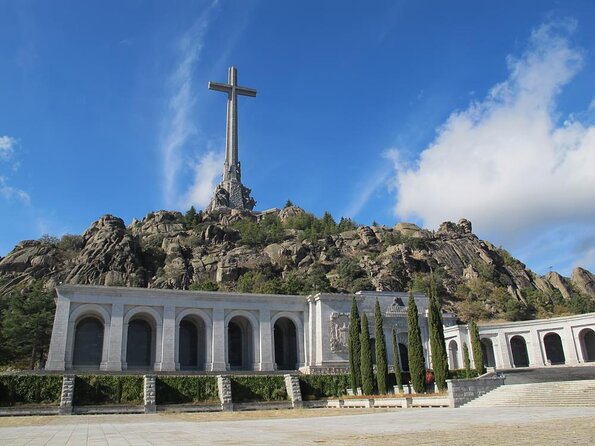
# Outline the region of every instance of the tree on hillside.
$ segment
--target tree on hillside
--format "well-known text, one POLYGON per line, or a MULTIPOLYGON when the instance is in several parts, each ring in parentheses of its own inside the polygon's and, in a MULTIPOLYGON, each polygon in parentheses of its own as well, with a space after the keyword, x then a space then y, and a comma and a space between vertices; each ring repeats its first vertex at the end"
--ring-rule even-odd
POLYGON ((375 344, 376 366, 376 374, 378 394, 387 394, 387 385, 388 371, 386 355, 386 346, 383 328, 383 321, 378 298, 376 298, 375 307, 375 344))
POLYGON ((35 368, 36 363, 43 365, 49 346, 55 309, 54 297, 53 292, 44 291, 42 282, 38 281, 33 284, 31 288, 18 292, 11 293, 7 298, 1 316, 1 342, 4 352, 2 362, 23 362, 28 360, 30 369, 35 368))
POLYGON ((439 391, 444 391, 447 387, 446 380, 448 376, 448 362, 441 313, 441 309, 437 292, 435 280, 433 274, 431 274, 429 305, 429 317, 430 343, 431 355, 435 381, 439 391))
POLYGON ((402 377, 400 368, 399 357, 399 350, 397 336, 396 332, 396 328, 393 328, 392 333, 392 340, 394 360, 394 371, 396 379, 396 383, 399 391, 401 394, 403 391, 402 377))
POLYGON ((361 369, 362 391, 364 395, 369 395, 373 394, 374 390, 373 358, 371 349, 367 316, 364 312, 361 317, 361 333, 360 337, 361 351, 361 369))
POLYGON ((412 292, 410 290, 408 302, 408 344, 409 371, 411 378, 411 382, 416 393, 423 393, 425 387, 424 383, 425 373, 425 364, 421 334, 418 322, 418 309, 412 292))
POLYGON ((291 207, 294 206, 293 202, 289 199, 288 199, 285 204, 284 207, 285 208, 291 207))
POLYGON ((481 347, 481 343, 479 335, 478 328, 474 320, 472 320, 469 325, 469 332, 471 339, 471 343, 474 365, 475 369, 479 376, 483 374, 485 370, 483 362, 483 352, 481 347))
POLYGON ((463 357, 465 372, 465 377, 467 378, 471 378, 471 374, 470 359, 467 343, 463 343, 463 357))
POLYGON ((349 352, 350 372, 351 386, 355 393, 357 387, 361 387, 361 372, 360 368, 361 360, 361 352, 360 333, 361 329, 360 324, 361 323, 355 295, 352 299, 352 305, 350 314, 349 331, 349 352))
POLYGON ((196 227, 200 222, 200 216, 196 211, 195 207, 191 206, 184 216, 183 222, 185 227, 190 229, 196 227))

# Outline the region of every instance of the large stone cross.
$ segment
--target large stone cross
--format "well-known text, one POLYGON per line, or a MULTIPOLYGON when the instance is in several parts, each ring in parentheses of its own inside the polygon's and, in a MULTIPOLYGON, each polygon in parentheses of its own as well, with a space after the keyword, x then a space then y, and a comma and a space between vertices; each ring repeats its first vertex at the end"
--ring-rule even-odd
POLYGON ((228 84, 209 82, 208 87, 209 89, 228 93, 227 108, 226 139, 226 150, 224 168, 223 182, 236 180, 237 182, 241 182, 241 173, 238 155, 238 135, 237 112, 237 95, 241 95, 255 97, 257 93, 255 89, 243 87, 237 85, 237 69, 231 66, 228 71, 228 84))

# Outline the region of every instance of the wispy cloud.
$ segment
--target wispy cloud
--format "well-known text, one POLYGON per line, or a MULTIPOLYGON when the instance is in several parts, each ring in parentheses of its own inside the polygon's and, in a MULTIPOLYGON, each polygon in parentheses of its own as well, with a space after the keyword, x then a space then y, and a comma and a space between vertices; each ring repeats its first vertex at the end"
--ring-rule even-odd
POLYGON ((184 196, 181 205, 185 208, 192 206, 196 206, 203 209, 209 202, 220 176, 224 159, 222 151, 209 151, 207 154, 192 162, 191 167, 193 171, 193 181, 191 186, 184 196))
POLYGON ((572 80, 583 64, 583 52, 571 45, 570 40, 575 24, 571 21, 543 24, 533 31, 527 48, 521 57, 508 57, 509 78, 493 87, 483 101, 473 102, 466 110, 453 113, 439 130, 436 139, 419 156, 414 165, 408 166, 396 161, 394 183, 397 194, 395 213, 402 218, 418 218, 433 228, 446 219, 469 218, 483 233, 494 234, 502 241, 514 242, 538 230, 548 230, 557 225, 581 223, 595 231, 595 174, 595 125, 591 122, 581 122, 571 114, 563 123, 557 123, 556 99, 563 87, 572 80))
POLYGON ((5 160, 11 157, 14 151, 14 148, 17 142, 17 141, 14 137, 6 136, 0 136, 0 160, 5 160))
MULTIPOLYGON (((355 193, 347 207, 340 216, 355 218, 362 210, 376 191, 381 188, 389 185, 388 181, 391 175, 391 171, 390 166, 385 166, 378 171, 364 182, 357 187, 357 192, 355 193)), ((388 156, 388 152, 387 154, 384 156, 388 156)))
POLYGON ((203 47, 205 35, 208 29, 213 12, 217 5, 218 1, 214 1, 195 22, 191 28, 181 37, 178 43, 179 60, 168 81, 169 98, 168 109, 164 120, 163 133, 160 143, 163 161, 162 179, 164 200, 168 207, 177 205, 179 200, 177 181, 185 159, 184 152, 185 148, 197 131, 192 119, 192 115, 196 100, 192 82, 193 72, 203 47))
POLYGON ((31 200, 29 194, 23 190, 10 186, 7 182, 7 178, 0 176, 0 193, 5 199, 10 200, 16 200, 27 206, 31 204, 31 200))

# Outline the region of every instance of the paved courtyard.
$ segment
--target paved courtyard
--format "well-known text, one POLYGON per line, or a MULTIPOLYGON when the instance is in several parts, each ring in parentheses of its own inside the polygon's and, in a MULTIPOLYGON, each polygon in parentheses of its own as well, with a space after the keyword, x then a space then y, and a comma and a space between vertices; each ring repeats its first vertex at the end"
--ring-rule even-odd
POLYGON ((595 444, 595 408, 518 408, 375 410, 308 410, 199 414, 178 414, 0 418, 0 445, 151 445, 320 444, 346 445, 355 444, 420 444, 473 445, 482 444, 505 445, 524 445, 595 444))

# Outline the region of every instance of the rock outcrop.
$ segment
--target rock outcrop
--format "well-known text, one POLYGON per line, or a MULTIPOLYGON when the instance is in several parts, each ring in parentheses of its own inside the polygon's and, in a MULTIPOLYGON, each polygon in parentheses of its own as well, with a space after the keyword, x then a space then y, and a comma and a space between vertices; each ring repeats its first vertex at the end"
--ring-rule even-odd
POLYGON ((275 277, 282 281, 294 275, 307 279, 313 274, 325 274, 338 291, 348 291, 344 281, 337 280, 342 264, 349 258, 355 266, 358 280, 363 280, 377 290, 405 290, 420 272, 439 271, 447 297, 453 298, 459 285, 481 279, 507 291, 511 299, 523 300, 523 289, 534 289, 549 294, 557 291, 567 300, 576 292, 595 298, 595 275, 584 269, 576 267, 570 279, 553 272, 541 278, 507 253, 473 234, 471 222, 462 218, 458 223, 444 222, 435 233, 411 223, 399 223, 393 228, 381 226, 361 226, 341 232, 319 233, 312 240, 312 233, 301 229, 291 229, 284 224, 307 213, 296 205, 280 209, 272 209, 263 213, 241 210, 220 209, 211 213, 197 212, 190 224, 180 212, 160 211, 151 213, 141 220, 134 220, 127 228, 121 219, 110 215, 102 216, 81 236, 72 236, 67 240, 22 241, 0 263, 0 294, 41 279, 49 289, 61 282, 67 283, 187 289, 217 283, 225 289, 234 289, 239 278, 248 271, 264 271, 269 278, 275 277), (261 225, 267 222, 267 215, 278 216, 281 225, 275 241, 246 243, 242 238, 242 225, 261 225))

